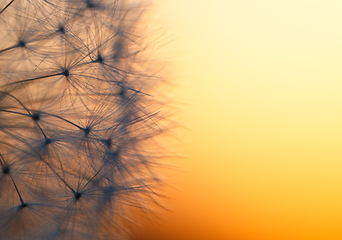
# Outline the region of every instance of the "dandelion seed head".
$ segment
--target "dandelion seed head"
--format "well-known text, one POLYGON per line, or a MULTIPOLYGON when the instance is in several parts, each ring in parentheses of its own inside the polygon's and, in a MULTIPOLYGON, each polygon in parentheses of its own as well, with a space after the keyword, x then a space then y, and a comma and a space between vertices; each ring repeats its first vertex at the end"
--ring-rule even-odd
POLYGON ((144 4, 126 0, 15 0, 0 13, 0 225, 0 239, 52 239, 56 240, 89 239, 122 239, 128 222, 132 219, 131 208, 144 209, 149 212, 149 203, 154 203, 154 186, 162 182, 155 180, 155 171, 159 165, 157 153, 149 150, 152 140, 165 129, 160 126, 163 121, 158 108, 162 105, 152 97, 159 82, 152 61, 145 61, 149 55, 147 37, 139 30, 140 19, 144 10, 144 4))

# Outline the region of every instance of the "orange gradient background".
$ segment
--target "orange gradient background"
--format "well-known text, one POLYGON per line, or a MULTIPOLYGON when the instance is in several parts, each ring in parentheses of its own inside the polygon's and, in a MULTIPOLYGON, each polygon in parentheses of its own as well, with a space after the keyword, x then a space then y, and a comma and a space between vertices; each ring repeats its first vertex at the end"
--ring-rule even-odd
POLYGON ((178 190, 168 189, 166 194, 171 198, 164 203, 173 211, 162 213, 160 222, 145 221, 136 239, 155 240, 342 240, 342 234, 342 1, 338 0, 192 0, 158 0, 155 6, 155 18, 165 26, 171 41, 165 48, 165 55, 171 58, 173 73, 168 78, 177 84, 174 93, 181 109, 179 123, 189 129, 181 128, 175 131, 179 139, 177 150, 186 157, 173 160, 182 170, 177 172, 171 182, 178 190))

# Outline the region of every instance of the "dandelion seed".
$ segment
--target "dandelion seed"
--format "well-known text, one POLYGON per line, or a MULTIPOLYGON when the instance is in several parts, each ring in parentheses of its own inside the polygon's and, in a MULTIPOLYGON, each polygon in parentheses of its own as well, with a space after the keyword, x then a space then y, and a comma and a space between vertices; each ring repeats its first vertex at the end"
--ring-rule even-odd
POLYGON ((31 115, 32 119, 36 121, 40 120, 40 114, 41 113, 37 112, 31 115))
POLYGON ((4 166, 2 169, 3 173, 5 174, 9 174, 10 172, 10 168, 8 166, 4 166))

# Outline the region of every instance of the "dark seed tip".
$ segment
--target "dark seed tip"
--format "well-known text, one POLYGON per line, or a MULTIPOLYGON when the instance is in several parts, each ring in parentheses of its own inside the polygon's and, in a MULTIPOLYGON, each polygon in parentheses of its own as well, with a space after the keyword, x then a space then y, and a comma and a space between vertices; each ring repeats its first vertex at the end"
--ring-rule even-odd
POLYGON ((62 25, 58 28, 57 32, 59 32, 63 34, 65 34, 65 29, 62 25))
POLYGON ((36 121, 40 120, 40 114, 39 113, 35 113, 31 115, 31 118, 36 121))
POLYGON ((5 168, 4 166, 2 170, 4 174, 9 174, 10 172, 10 168, 7 166, 5 166, 5 168))
POLYGON ((75 194, 75 198, 76 200, 80 198, 81 197, 81 193, 77 192, 75 194))
POLYGON ((69 72, 66 68, 61 74, 67 77, 69 76, 69 72))
POLYGON ((21 40, 18 42, 18 46, 21 47, 25 47, 26 45, 25 41, 21 40))
POLYGON ((86 133, 84 134, 89 134, 91 129, 89 128, 91 127, 87 127, 82 130, 86 133))

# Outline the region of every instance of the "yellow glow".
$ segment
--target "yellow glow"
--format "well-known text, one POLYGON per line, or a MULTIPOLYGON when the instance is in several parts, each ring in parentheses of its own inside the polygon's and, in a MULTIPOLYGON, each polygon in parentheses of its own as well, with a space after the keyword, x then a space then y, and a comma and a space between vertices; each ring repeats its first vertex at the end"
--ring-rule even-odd
POLYGON ((175 56, 175 71, 179 80, 178 99, 189 105, 184 106, 183 124, 191 130, 178 133, 184 145, 180 149, 187 157, 181 164, 186 172, 182 178, 181 193, 174 194, 171 208, 174 212, 166 215, 164 227, 150 227, 153 234, 161 239, 266 240, 342 240, 342 34, 342 0, 289 0, 285 1, 265 0, 195 0, 161 0, 158 4, 158 16, 166 21, 171 32, 175 33, 176 39, 171 45, 170 50, 175 56))

